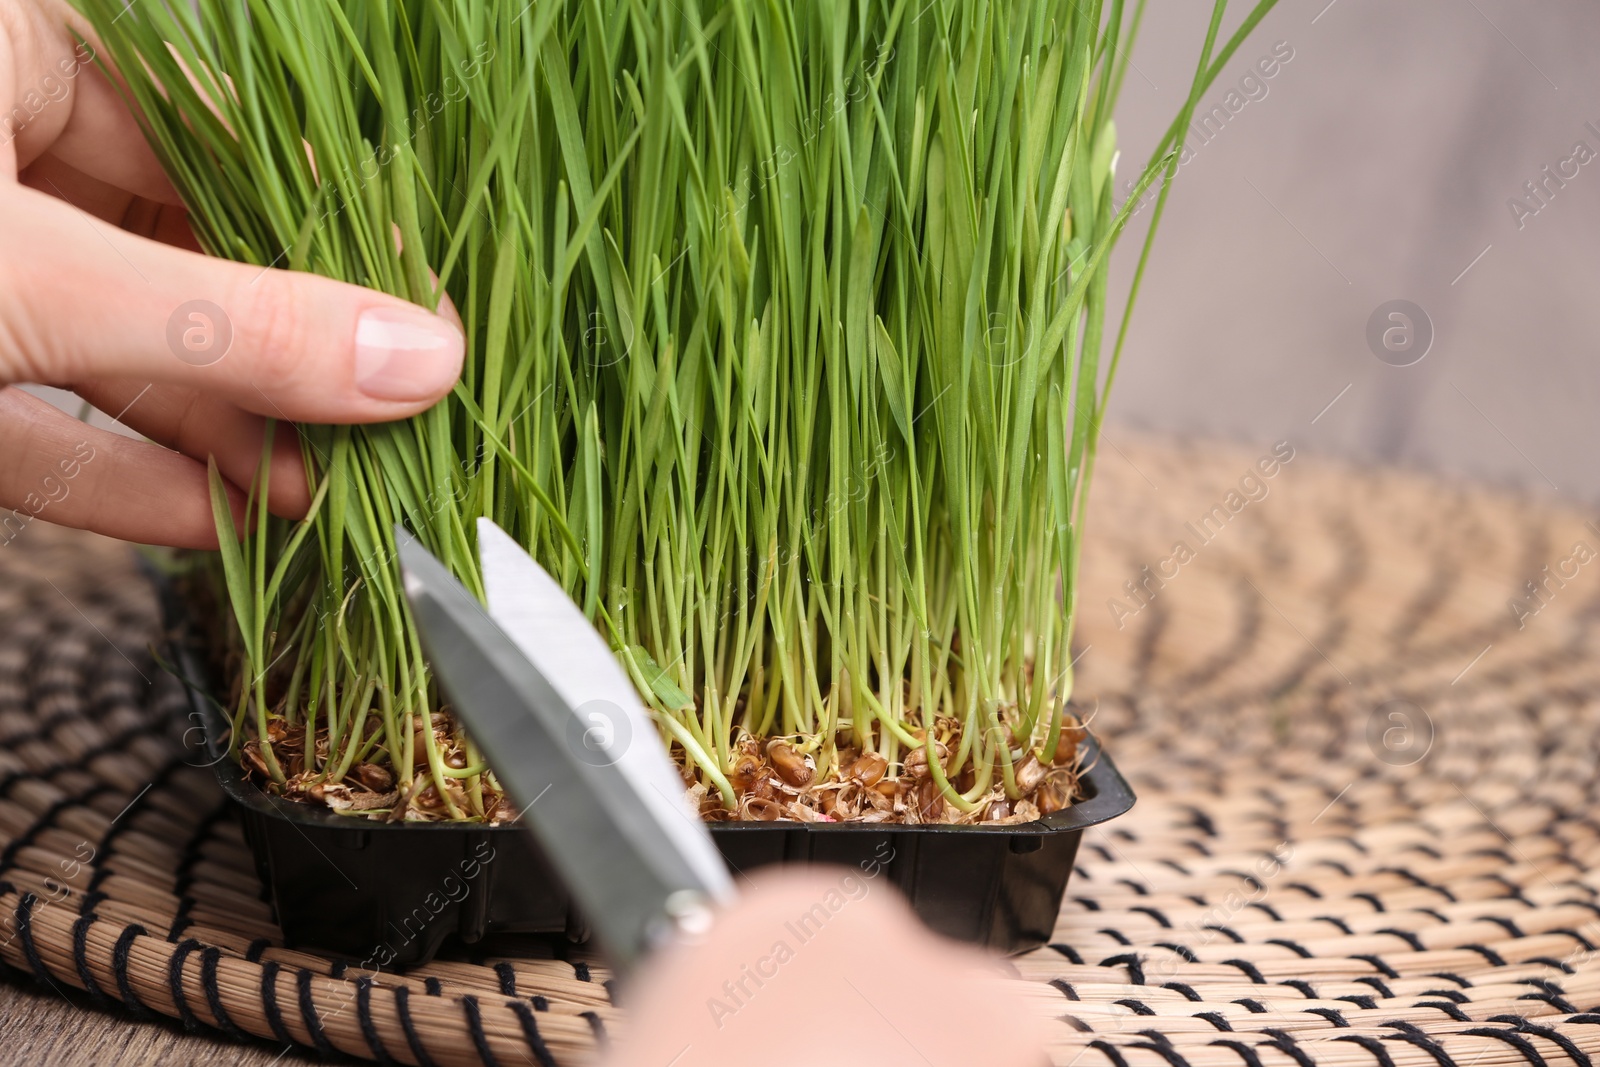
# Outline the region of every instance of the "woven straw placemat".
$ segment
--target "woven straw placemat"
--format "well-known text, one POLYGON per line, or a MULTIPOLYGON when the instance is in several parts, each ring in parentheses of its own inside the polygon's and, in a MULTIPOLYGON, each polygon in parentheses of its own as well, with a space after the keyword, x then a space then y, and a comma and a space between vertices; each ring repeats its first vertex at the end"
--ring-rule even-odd
MULTIPOLYGON (((1052 945, 1012 961, 1025 1003, 1051 1022, 1053 1060, 1102 1067, 1476 1067, 1581 1064, 1600 1049, 1600 837, 1592 817, 1600 691, 1600 533, 1579 513, 1545 501, 1312 461, 1262 462, 1271 452, 1117 441, 1103 449, 1080 626, 1079 695, 1140 799, 1135 811, 1087 836, 1052 945)), ((122 549, 36 525, 0 553, 0 962, 21 979, 81 988, 118 1011, 154 1012, 222 1033, 409 1064, 584 1062, 626 1018, 610 1003, 603 970, 578 958, 446 958, 402 975, 360 973, 356 964, 283 948, 236 824, 207 770, 184 764, 182 695, 147 651, 157 627, 153 597, 122 549)))

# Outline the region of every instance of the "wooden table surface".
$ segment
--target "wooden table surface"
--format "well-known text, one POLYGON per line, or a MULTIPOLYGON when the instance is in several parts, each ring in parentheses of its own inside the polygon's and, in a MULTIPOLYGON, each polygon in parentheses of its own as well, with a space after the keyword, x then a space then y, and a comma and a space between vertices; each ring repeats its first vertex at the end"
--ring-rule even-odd
POLYGON ((0 1061, 8 1067, 79 1067, 108 1064, 129 1065, 166 1064, 199 1067, 296 1067, 326 1062, 265 1041, 240 1045, 219 1036, 185 1033, 180 1023, 163 1018, 152 1021, 137 1020, 123 1010, 98 1010, 84 994, 64 986, 59 993, 45 986, 0 980, 0 1061))

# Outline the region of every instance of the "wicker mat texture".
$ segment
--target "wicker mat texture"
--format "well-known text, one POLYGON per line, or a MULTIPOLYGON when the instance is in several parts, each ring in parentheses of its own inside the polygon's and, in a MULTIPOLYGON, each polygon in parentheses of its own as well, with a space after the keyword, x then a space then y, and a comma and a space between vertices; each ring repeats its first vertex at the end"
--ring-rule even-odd
MULTIPOLYGON (((1053 1061, 1090 1067, 1476 1067, 1581 1064, 1600 1051, 1600 840, 1594 819, 1600 629, 1599 533, 1579 512, 1546 500, 1328 464, 1304 455, 1261 464, 1270 451, 1118 439, 1103 448, 1082 606, 1078 694, 1140 798, 1135 811, 1087 836, 1052 945, 1011 961, 1026 1005, 1051 1021, 1053 1061)), ((153 595, 122 548, 37 525, 0 553, 0 958, 15 979, 82 989, 112 1010, 175 1016, 194 1028, 401 1063, 582 1063, 627 1020, 609 1001, 604 970, 576 958, 453 958, 402 975, 358 973, 354 964, 282 947, 237 825, 206 770, 184 765, 182 696, 147 651, 157 627, 153 595)))

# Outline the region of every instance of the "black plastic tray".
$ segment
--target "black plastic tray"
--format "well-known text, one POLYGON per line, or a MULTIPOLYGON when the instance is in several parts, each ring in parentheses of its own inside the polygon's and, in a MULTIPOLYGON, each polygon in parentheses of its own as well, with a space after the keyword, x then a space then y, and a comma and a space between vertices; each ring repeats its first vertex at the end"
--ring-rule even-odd
MULTIPOLYGON (((587 939, 584 922, 531 835, 518 828, 456 823, 377 823, 271 796, 252 783, 226 752, 226 721, 192 683, 205 680, 185 642, 175 642, 170 652, 190 680, 191 721, 204 727, 204 750, 223 788, 240 808, 244 831, 287 943, 340 953, 371 968, 427 962, 451 935, 469 944, 497 934, 565 934, 572 942, 587 939)), ((930 825, 745 822, 707 824, 718 847, 735 873, 771 864, 826 863, 851 867, 874 884, 881 878, 899 889, 926 925, 940 933, 1007 953, 1026 951, 1049 941, 1084 829, 1130 810, 1135 795, 1092 736, 1085 754, 1084 800, 1035 822, 995 827, 930 825)))

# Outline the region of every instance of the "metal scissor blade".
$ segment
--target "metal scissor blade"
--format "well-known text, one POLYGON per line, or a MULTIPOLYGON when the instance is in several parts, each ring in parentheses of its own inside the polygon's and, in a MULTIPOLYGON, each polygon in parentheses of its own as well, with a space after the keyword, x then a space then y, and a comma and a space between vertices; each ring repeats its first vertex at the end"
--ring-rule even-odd
POLYGON ((657 828, 676 845, 719 901, 733 895, 726 864, 686 795, 685 788, 632 684, 604 639, 555 580, 511 536, 486 517, 478 520, 479 549, 490 615, 575 711, 579 734, 573 739, 593 760, 614 763, 646 809, 667 812, 657 828))
POLYGON ((525 820, 614 963, 625 969, 647 952, 684 899, 716 899, 720 886, 706 882, 661 828, 664 820, 682 818, 665 805, 643 805, 618 764, 597 760, 582 744, 572 745, 574 712, 559 692, 447 569, 405 531, 397 530, 404 587, 434 673, 511 797, 525 809, 525 820))

